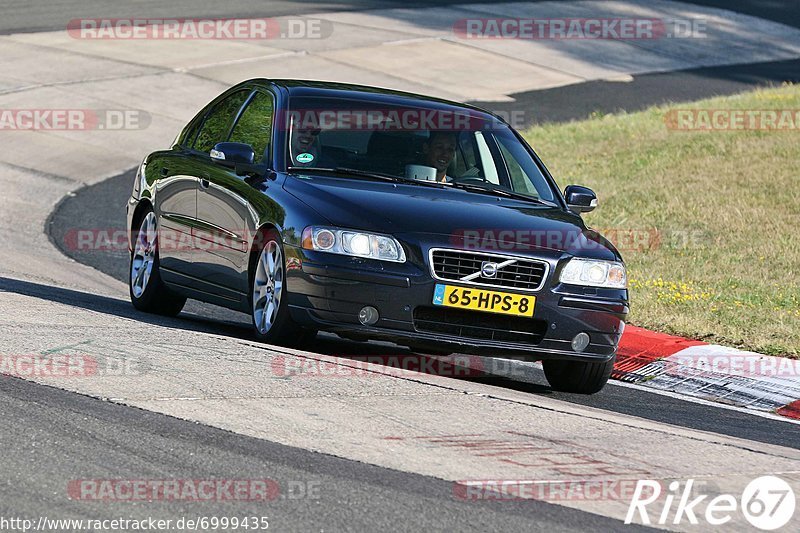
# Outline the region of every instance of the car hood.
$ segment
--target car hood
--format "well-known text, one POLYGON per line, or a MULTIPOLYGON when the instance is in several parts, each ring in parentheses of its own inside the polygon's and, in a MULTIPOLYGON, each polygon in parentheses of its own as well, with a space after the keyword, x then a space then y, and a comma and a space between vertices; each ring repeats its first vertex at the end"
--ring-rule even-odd
POLYGON ((395 235, 424 234, 446 235, 453 245, 479 248, 498 249, 498 243, 512 245, 515 250, 532 250, 540 248, 564 252, 578 256, 619 261, 619 255, 613 245, 595 231, 586 228, 580 216, 559 208, 450 188, 440 188, 387 182, 324 176, 289 175, 283 188, 318 213, 334 226, 395 235))

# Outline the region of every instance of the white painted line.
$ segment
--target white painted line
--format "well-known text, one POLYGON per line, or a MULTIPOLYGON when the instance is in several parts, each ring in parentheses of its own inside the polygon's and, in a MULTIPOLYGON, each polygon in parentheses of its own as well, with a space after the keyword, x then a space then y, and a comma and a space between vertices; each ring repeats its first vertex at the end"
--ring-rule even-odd
POLYGON ((385 42, 381 43, 381 46, 395 46, 408 44, 415 43, 430 42, 439 41, 443 40, 443 37, 415 37, 417 38, 412 38, 390 41, 385 42))

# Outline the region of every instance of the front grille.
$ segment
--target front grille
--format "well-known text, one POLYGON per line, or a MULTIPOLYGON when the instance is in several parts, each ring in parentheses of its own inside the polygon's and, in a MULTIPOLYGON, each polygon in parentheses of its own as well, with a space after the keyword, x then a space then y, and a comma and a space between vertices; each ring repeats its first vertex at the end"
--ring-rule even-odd
POLYGON ((450 308, 434 307, 417 307, 413 314, 414 326, 419 331, 448 334, 460 337, 537 345, 542 339, 547 330, 547 322, 530 318, 518 317, 450 308))
POLYGON ((542 285, 546 277, 548 266, 546 262, 539 260, 480 252, 469 252, 454 250, 433 249, 430 254, 432 271, 437 279, 482 286, 502 287, 533 291, 538 290, 542 285), (481 271, 482 265, 486 262, 491 262, 499 264, 513 260, 514 262, 497 270, 496 277, 492 278, 478 276, 466 281, 462 278, 481 271))

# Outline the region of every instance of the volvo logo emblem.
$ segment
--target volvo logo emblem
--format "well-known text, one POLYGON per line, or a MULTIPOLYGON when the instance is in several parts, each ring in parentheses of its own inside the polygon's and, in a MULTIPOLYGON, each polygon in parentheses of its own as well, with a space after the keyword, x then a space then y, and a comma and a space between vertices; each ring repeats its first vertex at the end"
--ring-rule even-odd
POLYGON ((480 270, 481 277, 488 278, 496 278, 498 269, 498 264, 494 262, 488 261, 484 261, 481 265, 481 272, 480 270))

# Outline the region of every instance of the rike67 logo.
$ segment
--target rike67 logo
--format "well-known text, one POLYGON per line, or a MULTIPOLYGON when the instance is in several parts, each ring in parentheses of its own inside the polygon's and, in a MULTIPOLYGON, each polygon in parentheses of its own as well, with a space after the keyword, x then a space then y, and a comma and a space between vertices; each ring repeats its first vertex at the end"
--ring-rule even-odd
POLYGON ((689 523, 698 526, 701 517, 708 525, 719 526, 727 524, 737 515, 737 508, 752 526, 761 530, 771 531, 785 526, 793 517, 796 504, 795 495, 790 485, 782 479, 775 476, 762 476, 750 482, 743 491, 739 500, 732 494, 720 494, 708 500, 709 494, 704 494, 694 497, 693 491, 694 479, 688 479, 682 487, 680 481, 674 481, 669 484, 667 493, 662 496, 662 484, 653 480, 639 480, 625 518, 625 523, 630 524, 637 520, 646 525, 653 523, 660 525, 689 523), (655 511, 655 520, 651 520, 651 511, 655 511), (700 512, 704 505, 704 512, 700 512))

